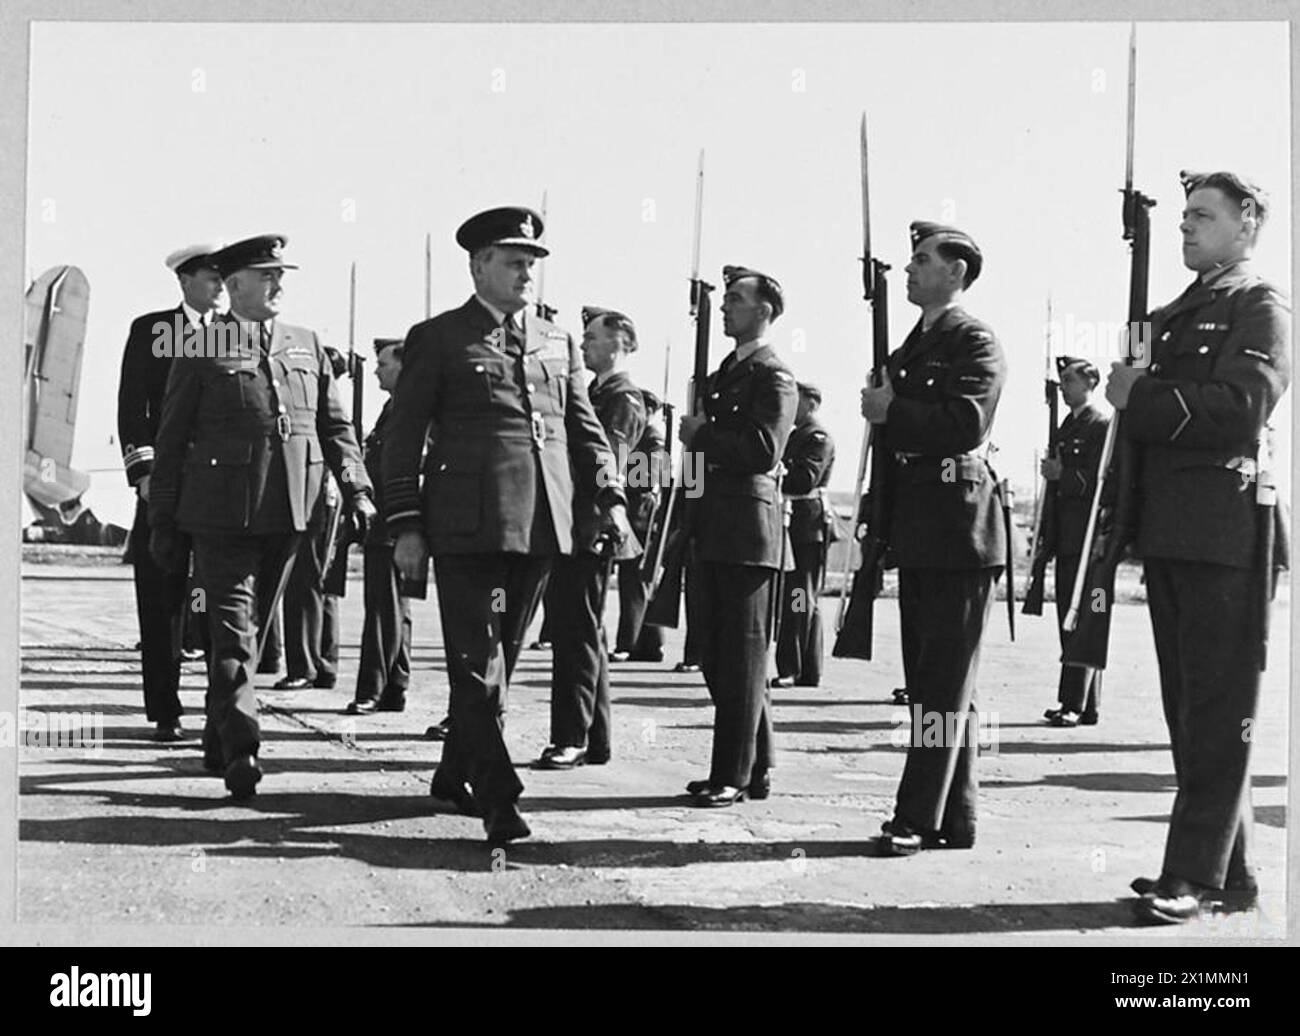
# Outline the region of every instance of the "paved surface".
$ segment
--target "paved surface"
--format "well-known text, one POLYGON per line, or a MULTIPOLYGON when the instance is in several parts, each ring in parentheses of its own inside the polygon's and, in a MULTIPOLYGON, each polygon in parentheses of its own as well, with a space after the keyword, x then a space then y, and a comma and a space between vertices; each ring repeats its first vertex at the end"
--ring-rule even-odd
MULTIPOLYGON (((504 851, 486 848, 478 820, 434 812, 426 788, 440 748, 421 737, 447 704, 441 641, 434 602, 415 602, 415 679, 406 714, 344 717, 357 659, 361 588, 354 582, 343 605, 342 683, 334 691, 274 692, 263 678, 265 780, 250 805, 231 805, 220 780, 203 775, 197 742, 166 748, 148 741, 133 647, 137 636, 129 569, 90 573, 66 568, 24 566, 21 702, 32 723, 48 712, 102 712, 103 750, 23 747, 20 786, 20 917, 26 923, 146 922, 167 924, 469 926, 869 933, 900 935, 983 934, 1244 937, 1284 935, 1288 610, 1274 613, 1274 668, 1266 676, 1254 767, 1258 867, 1264 893, 1259 914, 1212 918, 1182 929, 1134 929, 1128 907, 1130 878, 1157 872, 1175 783, 1162 719, 1146 609, 1125 605, 1117 616, 1100 726, 1061 731, 1040 724, 1041 711, 1054 703, 1056 649, 1050 620, 1019 617, 1018 643, 1010 645, 1000 604, 986 641, 981 673, 981 707, 997 720, 995 748, 981 757, 981 828, 973 852, 928 852, 903 860, 872 858, 871 840, 890 811, 904 751, 891 743, 904 712, 889 703, 889 689, 901 684, 896 604, 878 604, 877 663, 829 660, 823 688, 775 691, 780 757, 771 800, 720 810, 692 810, 680 794, 685 781, 707 773, 712 712, 702 680, 656 664, 615 666, 613 763, 560 774, 525 769, 546 743, 550 656, 525 651, 511 699, 507 740, 527 788, 522 804, 535 836, 504 851)), ((191 731, 201 727, 202 672, 190 665, 182 688, 191 731)), ((668 657, 679 658, 680 635, 672 636, 668 657)))

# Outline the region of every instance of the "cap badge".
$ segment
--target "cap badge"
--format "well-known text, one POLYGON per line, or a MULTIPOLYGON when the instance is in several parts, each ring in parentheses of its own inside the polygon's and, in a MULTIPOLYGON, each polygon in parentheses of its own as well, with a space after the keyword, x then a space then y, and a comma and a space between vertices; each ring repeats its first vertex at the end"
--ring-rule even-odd
POLYGON ((525 219, 520 225, 520 232, 523 237, 530 239, 534 239, 534 226, 530 215, 525 217, 525 219))

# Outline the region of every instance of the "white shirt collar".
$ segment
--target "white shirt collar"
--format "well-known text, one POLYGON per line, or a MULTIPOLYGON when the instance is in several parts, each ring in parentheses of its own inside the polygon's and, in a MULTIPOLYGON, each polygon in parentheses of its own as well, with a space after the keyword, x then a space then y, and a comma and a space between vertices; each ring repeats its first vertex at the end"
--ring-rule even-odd
MULTIPOLYGON (((477 293, 475 293, 475 297, 478 301, 493 317, 498 325, 503 324, 507 318, 507 314, 490 303, 477 293)), ((521 330, 524 328, 524 314, 525 310, 521 310, 511 318, 514 326, 521 330)))
POLYGON ((734 350, 735 356, 735 362, 743 361, 763 347, 770 344, 769 338, 762 336, 747 342, 737 344, 734 350))
POLYGON ((186 317, 191 326, 198 327, 204 326, 204 320, 202 315, 183 300, 182 305, 183 310, 186 317))

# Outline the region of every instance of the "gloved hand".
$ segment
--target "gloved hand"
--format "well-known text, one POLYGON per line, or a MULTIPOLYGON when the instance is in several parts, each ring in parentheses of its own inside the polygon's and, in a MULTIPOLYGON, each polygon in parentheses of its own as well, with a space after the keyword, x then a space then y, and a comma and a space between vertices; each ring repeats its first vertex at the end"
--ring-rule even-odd
POLYGON ((163 571, 173 574, 181 572, 184 568, 188 559, 189 545, 185 536, 170 522, 155 524, 151 529, 149 543, 149 552, 154 561, 163 571))
POLYGON ((359 494, 352 500, 352 508, 351 521, 356 533, 356 542, 363 542, 366 538, 368 531, 378 519, 378 512, 367 494, 359 494))
POLYGON ((626 513, 626 509, 624 503, 616 503, 601 510, 596 541, 596 552, 603 554, 616 554, 621 546, 633 535, 626 513))

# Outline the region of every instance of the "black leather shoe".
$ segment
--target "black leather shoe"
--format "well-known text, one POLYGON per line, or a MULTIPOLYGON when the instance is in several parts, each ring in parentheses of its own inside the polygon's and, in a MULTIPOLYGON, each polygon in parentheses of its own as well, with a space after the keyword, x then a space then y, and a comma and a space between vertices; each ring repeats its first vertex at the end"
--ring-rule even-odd
POLYGON ((749 798, 753 800, 765 800, 769 798, 771 787, 770 771, 764 771, 760 773, 752 774, 750 783, 747 790, 749 798))
POLYGON ((1069 710, 1061 710, 1051 719, 1047 721, 1048 725, 1053 727, 1068 728, 1072 728, 1078 726, 1080 721, 1080 714, 1069 710))
POLYGON ((768 686, 772 689, 786 688, 793 687, 796 679, 792 676, 777 676, 769 680, 768 686))
POLYGON ((1157 879, 1146 877, 1137 877, 1130 882, 1130 889, 1140 896, 1146 896, 1153 893, 1157 885, 1157 879))
POLYGON ((531 831, 514 802, 492 808, 485 814, 484 823, 488 845, 499 846, 511 841, 526 838, 531 835, 531 831))
POLYGON ((463 815, 477 817, 483 814, 468 785, 464 782, 456 783, 440 779, 436 772, 430 786, 429 795, 435 799, 453 804, 457 811, 463 815))
POLYGON ((552 647, 551 642, 544 641, 539 639, 528 645, 528 650, 533 651, 548 651, 552 647))
POLYGON ((621 663, 629 661, 631 657, 631 652, 624 650, 616 650, 609 653, 608 660, 612 663, 621 663))
POLYGON ((263 778, 255 755, 243 755, 235 758, 225 769, 224 778, 225 784, 233 799, 239 801, 253 797, 257 783, 263 778))
POLYGON ((378 703, 373 699, 365 699, 351 701, 345 709, 345 713, 349 715, 365 715, 370 714, 376 711, 378 707, 378 703))
POLYGON ((926 848, 926 839, 922 834, 891 819, 882 824, 882 832, 877 842, 878 854, 885 856, 911 856, 926 848))
POLYGON ((677 673, 696 673, 702 671, 702 667, 697 663, 683 661, 676 664, 673 671, 677 673))
POLYGON ((380 712, 404 712, 406 708, 406 699, 404 694, 400 695, 385 695, 381 696, 375 709, 380 712))
POLYGON ((717 788, 709 787, 693 796, 692 803, 695 807, 708 808, 717 808, 728 807, 743 801, 748 797, 747 789, 727 786, 717 788))
POLYGON ((537 769, 558 770, 567 770, 582 766, 586 760, 586 749, 575 746, 549 746, 542 754, 535 765, 537 769))
POLYGON ((1212 891, 1183 879, 1163 876, 1150 893, 1138 899, 1135 904, 1135 913, 1140 922, 1150 924, 1182 924, 1198 919, 1201 915, 1202 903, 1212 891))
POLYGON ((186 740, 186 736, 179 720, 157 722, 152 740, 162 743, 172 743, 186 740))
POLYGON ((337 676, 333 674, 323 674, 316 677, 312 682, 313 687, 319 689, 331 689, 335 687, 337 683, 337 676))
POLYGON ((897 705, 906 705, 910 704, 910 698, 907 688, 895 688, 892 692, 893 703, 897 705))
POLYGON ((304 677, 291 677, 287 676, 273 683, 273 690, 299 690, 306 689, 312 686, 312 681, 304 677))
POLYGON ((687 782, 686 789, 687 794, 694 796, 707 792, 710 786, 710 781, 706 779, 687 782))
POLYGON ((183 662, 193 662, 203 660, 204 654, 201 649, 189 648, 191 649, 182 649, 180 656, 183 662))
POLYGON ((432 725, 427 728, 424 736, 426 740, 439 741, 445 741, 450 731, 450 716, 443 718, 439 723, 432 725))
POLYGON ((1063 709, 1059 707, 1057 708, 1050 708, 1044 711, 1043 718, 1049 721, 1060 715, 1063 709))

